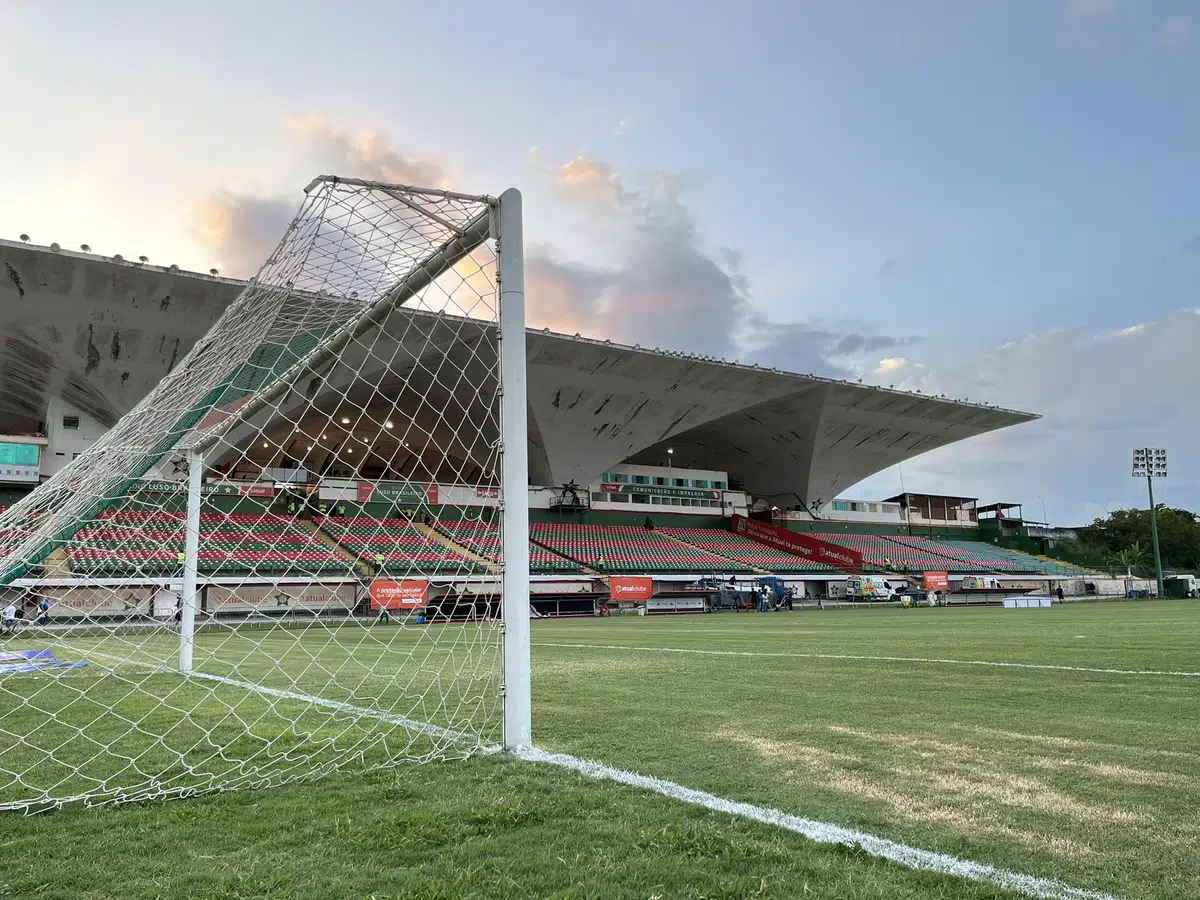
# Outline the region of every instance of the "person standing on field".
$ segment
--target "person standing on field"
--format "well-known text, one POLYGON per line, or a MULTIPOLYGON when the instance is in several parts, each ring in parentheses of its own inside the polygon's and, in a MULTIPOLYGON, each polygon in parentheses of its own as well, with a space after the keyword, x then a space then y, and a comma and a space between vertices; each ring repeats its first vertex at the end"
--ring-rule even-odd
POLYGON ((14 634, 17 615, 17 608, 15 604, 10 601, 4 608, 3 613, 2 623, 0 623, 0 633, 7 634, 14 634))

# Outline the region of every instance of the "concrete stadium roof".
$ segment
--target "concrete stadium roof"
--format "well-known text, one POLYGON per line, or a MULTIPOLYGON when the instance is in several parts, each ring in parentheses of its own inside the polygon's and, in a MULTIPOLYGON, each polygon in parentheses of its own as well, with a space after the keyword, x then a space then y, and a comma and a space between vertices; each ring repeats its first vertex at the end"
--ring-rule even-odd
MULTIPOLYGON (((1038 418, 1033 414, 703 358, 530 329, 528 338, 531 474, 535 484, 588 483, 619 462, 665 465, 670 447, 674 466, 730 471, 755 495, 788 504, 820 504, 877 471, 949 443, 1038 418)), ((57 395, 102 422, 112 424, 156 385, 244 288, 243 281, 87 254, 0 240, 0 431, 27 431, 36 427, 50 398, 57 395)), ((394 329, 397 342, 420 340, 425 348, 446 347, 448 335, 477 329, 480 338, 489 326, 408 309, 407 327, 394 329)), ((482 422, 490 417, 468 408, 466 418, 482 422)), ((410 390, 427 391, 430 385, 410 385, 410 390)), ((434 437, 452 443, 451 433, 434 437)))

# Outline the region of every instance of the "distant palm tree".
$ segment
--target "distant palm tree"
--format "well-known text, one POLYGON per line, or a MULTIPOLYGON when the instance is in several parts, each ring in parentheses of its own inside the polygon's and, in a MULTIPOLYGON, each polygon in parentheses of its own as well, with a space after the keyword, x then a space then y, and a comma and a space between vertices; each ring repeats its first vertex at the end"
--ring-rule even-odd
POLYGON ((1112 561, 1118 565, 1130 569, 1140 569, 1145 563, 1146 556, 1145 549, 1141 546, 1139 541, 1135 541, 1130 546, 1112 555, 1112 561))

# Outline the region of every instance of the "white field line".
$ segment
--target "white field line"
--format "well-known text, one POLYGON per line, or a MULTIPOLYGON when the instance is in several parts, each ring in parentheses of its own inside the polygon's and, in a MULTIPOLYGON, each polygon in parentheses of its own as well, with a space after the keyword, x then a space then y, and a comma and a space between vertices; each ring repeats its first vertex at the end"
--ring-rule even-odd
MULTIPOLYGON (((563 754, 528 748, 517 752, 518 757, 530 761, 554 764, 596 779, 605 779, 655 792, 673 799, 790 830, 816 842, 858 846, 868 853, 912 868, 993 883, 1037 900, 1118 900, 1112 895, 1076 888, 1051 879, 1040 878, 909 846, 866 833, 785 813, 781 811, 726 799, 671 782, 618 769, 563 754)), ((238 687, 251 692, 286 699, 304 701, 323 707, 376 719, 453 740, 476 741, 474 736, 396 715, 297 692, 274 689, 222 676, 193 672, 190 677, 238 687)), ((170 668, 92 650, 91 655, 169 674, 170 668)), ((495 752, 495 745, 486 745, 485 749, 495 752)))
POLYGON ((567 755, 534 748, 517 751, 519 757, 529 761, 552 764, 569 769, 591 778, 608 780, 657 793, 672 799, 789 830, 816 842, 858 846, 867 853, 917 870, 930 871, 993 884, 1037 900, 1117 900, 1113 895, 1074 887, 1055 880, 1021 873, 910 846, 867 833, 786 813, 782 811, 731 800, 650 776, 645 776, 567 755))
POLYGON ((905 663, 986 667, 1055 671, 1132 676, 1144 676, 1200 678, 1200 671, 1143 670, 1026 663, 1002 661, 868 655, 749 651, 575 643, 544 642, 534 641, 533 646, 555 647, 560 648, 705 655, 756 658, 786 658, 852 661, 875 661, 905 663))
MULTIPOLYGON (((192 671, 187 677, 233 686, 258 694, 283 699, 307 702, 320 707, 380 721, 452 741, 478 743, 478 737, 383 711, 303 693, 266 687, 246 681, 213 674, 192 671)), ((120 663, 153 670, 167 674, 180 674, 175 670, 163 665, 158 665, 91 650, 83 653, 108 659, 120 663)), ((483 749, 495 752, 500 747, 484 744, 483 749)))

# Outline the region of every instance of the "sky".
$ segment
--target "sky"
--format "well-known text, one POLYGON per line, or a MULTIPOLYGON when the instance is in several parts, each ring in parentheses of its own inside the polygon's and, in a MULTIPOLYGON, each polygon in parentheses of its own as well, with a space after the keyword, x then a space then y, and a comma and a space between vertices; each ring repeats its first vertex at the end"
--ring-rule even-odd
POLYGON ((1134 446, 1167 447, 1172 468, 1155 499, 1200 511, 1200 417, 1189 402, 1200 372, 1200 10, 1192 0, 791 0, 787 2, 403 2, 107 3, 0 1, 0 78, 7 87, 0 124, 0 170, 6 173, 0 237, 18 236, 232 275, 251 275, 277 240, 315 173, 358 175, 493 194, 515 185, 525 196, 528 320, 534 326, 981 401, 1042 414, 1040 421, 940 450, 873 477, 847 494, 871 499, 907 488, 1025 504, 1026 516, 1071 526, 1145 501, 1145 486, 1129 477, 1134 446))

